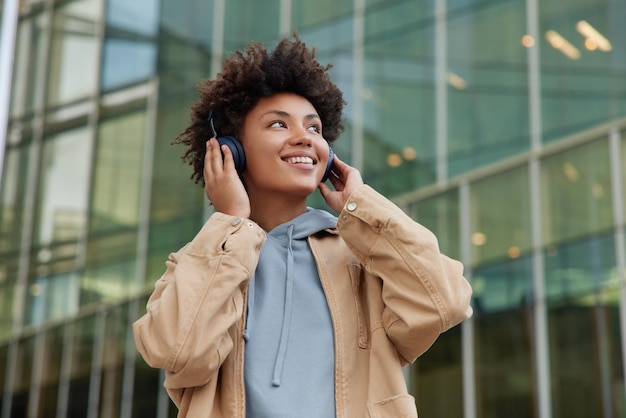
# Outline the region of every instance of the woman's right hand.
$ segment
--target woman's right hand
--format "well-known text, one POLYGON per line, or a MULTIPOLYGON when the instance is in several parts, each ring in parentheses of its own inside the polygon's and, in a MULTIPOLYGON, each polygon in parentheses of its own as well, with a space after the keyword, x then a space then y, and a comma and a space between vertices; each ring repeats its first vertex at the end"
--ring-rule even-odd
POLYGON ((206 150, 203 174, 204 178, 206 195, 216 209, 216 211, 243 218, 249 218, 251 211, 249 198, 242 182, 236 170, 232 153, 226 145, 220 146, 216 138, 211 138, 206 145, 206 150), (222 151, 225 156, 222 158, 222 151))

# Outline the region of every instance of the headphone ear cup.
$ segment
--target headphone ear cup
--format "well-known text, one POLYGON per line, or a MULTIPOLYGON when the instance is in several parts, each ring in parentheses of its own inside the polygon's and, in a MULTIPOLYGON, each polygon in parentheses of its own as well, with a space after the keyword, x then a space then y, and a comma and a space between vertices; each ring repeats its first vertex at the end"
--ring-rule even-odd
POLYGON ((231 136, 224 136, 216 138, 219 144, 228 146, 233 156, 235 167, 239 175, 240 175, 245 171, 246 167, 246 160, 244 151, 241 142, 235 138, 231 136))
POLYGON ((334 161, 334 153, 333 149, 329 147, 329 156, 325 172, 321 181, 324 182, 328 179, 331 174, 332 169, 334 161))

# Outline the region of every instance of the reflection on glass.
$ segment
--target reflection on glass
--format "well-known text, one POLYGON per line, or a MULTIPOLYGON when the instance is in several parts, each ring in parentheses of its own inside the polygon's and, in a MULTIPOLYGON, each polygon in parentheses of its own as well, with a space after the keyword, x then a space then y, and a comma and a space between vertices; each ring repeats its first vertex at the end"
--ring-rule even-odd
POLYGON ((65 3, 55 9, 51 44, 48 93, 48 103, 52 105, 63 104, 88 97, 96 91, 98 51, 96 36, 100 4, 100 0, 79 0, 65 3))
POLYGON ((124 357, 126 345, 126 338, 128 331, 128 305, 124 304, 108 312, 106 320, 104 344, 105 343, 106 347, 103 353, 102 373, 100 391, 100 415, 105 417, 109 416, 113 417, 120 416, 120 407, 123 387, 122 382, 124 363, 124 357))
POLYGON ((41 389, 39 410, 42 417, 55 417, 57 410, 57 404, 58 396, 64 345, 64 327, 56 327, 47 332, 44 343, 45 345, 43 352, 44 357, 41 363, 43 368, 42 373, 41 389))
POLYGON ((544 242, 549 245, 609 229, 613 221, 613 216, 608 143, 607 139, 601 139, 547 158, 542 163, 541 183, 542 189, 544 242))
MULTIPOLYGON (((89 175, 91 171, 90 162, 92 143, 88 129, 85 126, 47 138, 44 142, 42 154, 42 168, 40 186, 38 197, 38 218, 35 239, 38 244, 47 245, 56 242, 75 241, 80 237, 85 227, 86 211, 88 199, 89 175)), ((52 253, 48 255, 42 255, 43 259, 56 256, 52 253)))
POLYGON ((96 317, 92 315, 76 321, 74 325, 74 336, 72 342, 72 352, 70 378, 69 398, 68 407, 68 416, 85 417, 87 416, 89 394, 91 366, 94 347, 94 340, 98 332, 96 317))
POLYGON ((456 259, 460 259, 460 227, 458 189, 453 189, 452 191, 429 198, 418 202, 409 209, 408 213, 421 224, 433 232, 437 237, 441 251, 448 256, 456 259))
POLYGON ((623 116, 626 103, 625 95, 614 93, 623 92, 626 85, 623 76, 626 65, 622 53, 626 48, 626 42, 621 23, 626 12, 626 2, 602 0, 570 2, 565 9, 559 2, 539 1, 539 29, 541 34, 540 63, 543 140, 547 142, 557 141, 563 137, 623 116), (579 31, 582 23, 583 28, 587 23, 609 40, 612 48, 600 48, 596 41, 589 38, 588 30, 579 31), (562 48, 563 43, 551 44, 548 39, 553 38, 556 33, 572 45, 566 49, 562 48))
POLYGON ((619 360, 620 346, 620 333, 618 328, 619 292, 620 284, 617 278, 613 233, 601 236, 594 236, 566 245, 549 248, 546 253, 545 276, 549 308, 550 354, 554 417, 579 417, 600 416, 602 411, 608 416, 618 416, 618 400, 622 399, 623 381, 621 364, 619 360))
MULTIPOLYGON (((157 52, 157 38, 159 3, 155 0, 146 0, 126 1, 115 0, 107 2, 106 30, 103 57, 103 66, 101 78, 102 89, 106 91, 139 82, 147 79, 155 73, 157 52)), ((181 29, 188 26, 181 24, 181 29)), ((179 15, 179 13, 172 13, 172 15, 179 15)))
POLYGON ((33 366, 33 361, 35 350, 35 337, 29 337, 18 341, 18 348, 17 357, 15 365, 15 376, 12 397, 11 417, 26 417, 28 408, 29 392, 30 386, 32 382, 33 366))
POLYGON ((486 418, 515 417, 534 417, 536 398, 533 369, 535 366, 532 355, 534 342, 532 304, 532 260, 526 256, 516 259, 509 259, 499 263, 477 268, 473 272, 473 295, 475 335, 477 394, 478 416, 486 418))
POLYGON ((507 258, 515 259, 525 252, 529 250, 531 242, 530 235, 531 231, 528 170, 527 166, 522 166, 472 184, 471 189, 471 218, 472 262, 476 264, 482 264, 488 260, 507 258))
POLYGON ((280 9, 282 2, 279 0, 267 0, 263 2, 252 2, 245 0, 229 0, 225 5, 225 21, 229 23, 224 26, 224 48, 226 53, 239 48, 244 47, 252 40, 261 41, 268 47, 278 38, 280 27, 280 9))
POLYGON ((87 268, 81 280, 81 305, 103 301, 117 301, 128 296, 136 281, 135 276, 136 253, 142 178, 143 149, 145 138, 145 112, 135 112, 101 122, 99 129, 93 186, 87 261, 87 268))
POLYGON ((419 417, 463 417, 463 409, 462 371, 461 358, 461 327, 457 326, 441 335, 432 347, 417 360, 411 368, 411 392, 416 399, 419 417))
POLYGON ((528 150, 530 146, 529 131, 527 49, 521 44, 521 38, 526 32, 526 2, 522 0, 485 3, 478 1, 448 2, 447 21, 447 98, 448 110, 447 121, 449 157, 449 175, 454 176, 528 150))
POLYGON ((363 65, 364 79, 362 92, 352 92, 353 100, 361 100, 363 109, 362 122, 364 135, 364 180, 388 196, 395 196, 433 182, 436 178, 436 138, 434 46, 435 29, 433 16, 434 10, 432 3, 414 2, 371 2, 370 6, 365 10, 364 59, 363 65))
POLYGON ((17 33, 17 43, 15 49, 14 67, 12 75, 13 79, 11 91, 11 116, 21 116, 33 111, 36 100, 38 100, 41 94, 41 83, 42 79, 41 74, 45 70, 46 66, 40 60, 42 49, 46 45, 44 41, 45 37, 43 36, 46 26, 43 13, 40 13, 20 18, 17 33))

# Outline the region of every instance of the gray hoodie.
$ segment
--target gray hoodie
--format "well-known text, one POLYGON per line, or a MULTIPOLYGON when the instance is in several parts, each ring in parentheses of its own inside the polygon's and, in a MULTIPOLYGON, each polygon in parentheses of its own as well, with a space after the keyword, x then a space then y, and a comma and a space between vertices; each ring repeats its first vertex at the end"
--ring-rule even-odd
POLYGON ((252 418, 265 417, 335 417, 334 380, 334 349, 333 328, 326 298, 322 287, 314 258, 307 241, 308 236, 328 228, 336 228, 337 218, 325 211, 308 208, 307 212, 267 233, 267 239, 261 250, 257 268, 248 288, 248 309, 246 330, 244 336, 246 340, 244 378, 246 388, 247 416, 252 418))

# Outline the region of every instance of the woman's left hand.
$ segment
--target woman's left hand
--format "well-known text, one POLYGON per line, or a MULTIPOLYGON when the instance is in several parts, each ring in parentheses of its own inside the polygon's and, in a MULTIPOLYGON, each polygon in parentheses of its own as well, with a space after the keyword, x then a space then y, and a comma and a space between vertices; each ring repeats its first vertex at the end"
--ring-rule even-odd
POLYGON ((335 155, 333 167, 329 179, 335 190, 333 191, 326 183, 320 183, 318 187, 327 205, 333 210, 339 214, 350 196, 355 189, 364 184, 360 172, 355 168, 350 166, 342 161, 335 155))

